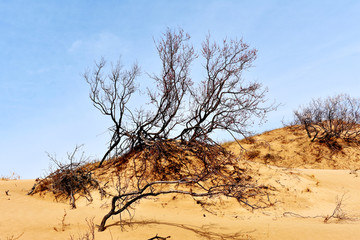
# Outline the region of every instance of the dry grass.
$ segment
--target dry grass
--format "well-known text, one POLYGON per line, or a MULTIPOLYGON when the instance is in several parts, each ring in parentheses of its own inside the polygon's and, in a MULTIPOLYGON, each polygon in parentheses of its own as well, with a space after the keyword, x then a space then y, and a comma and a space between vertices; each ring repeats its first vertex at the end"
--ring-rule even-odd
POLYGON ((246 157, 251 160, 260 156, 261 152, 258 150, 252 150, 250 151, 249 151, 246 153, 246 157))
POLYGON ((1 175, 0 180, 6 181, 15 180, 20 180, 20 176, 14 172, 12 173, 10 174, 12 175, 6 176, 2 176, 1 175))
POLYGON ((70 235, 70 240, 95 240, 95 229, 94 218, 88 219, 87 217, 85 220, 87 224, 88 228, 88 231, 82 234, 79 234, 76 238, 74 235, 70 235))
POLYGON ((61 231, 65 231, 66 227, 70 225, 68 224, 66 224, 65 221, 67 214, 66 210, 64 208, 64 214, 61 220, 61 227, 59 228, 54 227, 54 230, 58 232, 61 231))
POLYGON ((285 217, 289 216, 293 217, 306 218, 322 218, 324 223, 331 223, 331 220, 335 220, 335 224, 336 223, 344 221, 356 221, 359 219, 357 218, 352 216, 345 211, 343 209, 343 200, 344 196, 343 194, 341 198, 337 197, 336 205, 332 213, 327 215, 306 216, 291 212, 284 212, 283 215, 285 217))
MULTIPOLYGON (((21 235, 15 236, 14 235, 6 237, 6 240, 16 240, 20 239, 23 235, 24 233, 19 234, 21 235)), ((1 238, 0 240, 2 240, 1 238)))
POLYGON ((356 221, 357 219, 357 218, 352 217, 346 212, 343 209, 342 210, 344 194, 341 198, 338 198, 335 209, 333 211, 331 215, 328 215, 324 217, 324 223, 329 223, 331 219, 335 219, 338 221, 336 222, 345 221, 356 221))

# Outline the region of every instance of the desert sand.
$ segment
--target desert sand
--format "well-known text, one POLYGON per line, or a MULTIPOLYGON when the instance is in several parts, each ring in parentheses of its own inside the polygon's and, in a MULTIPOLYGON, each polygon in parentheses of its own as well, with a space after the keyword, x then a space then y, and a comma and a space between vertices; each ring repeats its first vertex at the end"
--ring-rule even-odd
MULTIPOLYGON (((311 145, 301 131, 284 128, 271 131, 254 137, 250 140, 242 140, 242 145, 247 151, 242 150, 236 142, 226 144, 227 148, 247 159, 249 167, 257 173, 255 177, 259 183, 274 187, 272 193, 267 196, 268 202, 273 203, 268 208, 251 210, 232 200, 224 199, 208 209, 203 208, 189 196, 164 196, 142 200, 136 207, 135 215, 131 222, 126 222, 120 227, 119 215, 109 219, 105 232, 98 232, 95 225, 95 239, 151 239, 157 235, 169 239, 315 239, 360 239, 360 170, 359 150, 348 147, 341 152, 330 156, 326 149, 319 146, 311 145), (255 150, 259 151, 255 156, 248 153, 255 150), (338 205, 338 211, 331 217, 338 205)), ((77 209, 72 209, 67 201, 56 201, 50 194, 43 196, 36 195, 30 196, 26 195, 33 185, 35 180, 0 180, 0 239, 84 239, 85 234, 91 232, 88 223, 98 224, 109 209, 109 200, 102 199, 94 193, 94 201, 90 204, 84 199, 77 200, 77 209)))

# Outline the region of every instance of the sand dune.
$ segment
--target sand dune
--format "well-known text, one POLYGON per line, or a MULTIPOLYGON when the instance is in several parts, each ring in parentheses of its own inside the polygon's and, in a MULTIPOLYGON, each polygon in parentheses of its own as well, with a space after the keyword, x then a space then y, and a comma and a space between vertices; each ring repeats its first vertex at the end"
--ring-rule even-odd
MULTIPOLYGON (((260 159, 249 162, 249 167, 256 171, 256 179, 261 183, 273 186, 273 191, 266 197, 269 202, 274 203, 269 207, 252 211, 232 200, 222 199, 220 203, 210 207, 206 210, 189 197, 185 196, 165 196, 143 200, 140 204, 136 205, 135 215, 131 222, 125 222, 121 227, 118 215, 109 220, 105 232, 99 232, 95 229, 95 239, 149 239, 157 235, 163 237, 169 236, 173 239, 327 239, 360 239, 360 179, 355 168, 356 159, 352 159, 352 164, 349 168, 345 169, 346 164, 337 158, 337 167, 330 168, 331 163, 321 169, 318 161, 315 169, 311 169, 312 158, 305 162, 303 167, 298 161, 298 168, 271 165, 261 162, 266 152, 260 154, 260 159), (332 215, 339 201, 341 201, 340 210, 325 223, 325 219, 332 215)), ((94 201, 89 205, 85 199, 78 199, 76 209, 71 209, 67 201, 55 201, 51 194, 43 196, 36 195, 32 196, 25 195, 34 184, 34 180, 0 180, 0 239, 72 239, 80 239, 89 229, 88 222, 99 223, 108 210, 109 200, 100 200, 100 196, 94 194, 94 201)), ((280 149, 276 141, 269 140, 269 135, 276 134, 278 139, 291 137, 286 129, 282 129, 255 137, 258 139, 263 138, 270 144, 271 149, 280 149)), ((298 142, 289 140, 296 150, 300 143, 299 137, 298 142)), ((228 146, 235 152, 239 153, 235 143, 228 146)), ((279 159, 291 160, 280 155, 279 159)), ((280 154, 274 150, 272 154, 280 154)), ((301 162, 306 158, 301 156, 301 162)), ((352 156, 346 156, 345 160, 352 156)))

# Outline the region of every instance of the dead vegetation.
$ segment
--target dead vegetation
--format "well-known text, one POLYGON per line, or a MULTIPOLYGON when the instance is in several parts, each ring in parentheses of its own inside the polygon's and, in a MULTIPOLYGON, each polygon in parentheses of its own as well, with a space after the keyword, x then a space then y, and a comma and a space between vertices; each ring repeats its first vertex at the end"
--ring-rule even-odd
POLYGON ((105 231, 107 219, 116 215, 120 216, 120 226, 123 221, 123 214, 128 214, 128 219, 132 219, 136 204, 141 200, 167 194, 178 194, 191 196, 195 201, 199 199, 203 202, 227 198, 235 199, 242 205, 251 209, 261 208, 267 206, 251 202, 255 197, 264 193, 266 186, 260 186, 252 179, 250 170, 243 166, 237 157, 212 140, 211 133, 220 130, 227 132, 232 136, 235 134, 243 136, 248 133, 249 126, 253 124, 255 117, 261 123, 268 112, 276 108, 274 104, 265 105, 265 96, 267 89, 257 82, 245 82, 241 73, 251 66, 256 57, 257 51, 241 40, 232 40, 224 39, 219 45, 211 40, 210 36, 206 37, 201 46, 201 56, 204 62, 204 79, 196 84, 192 80, 190 73, 191 63, 199 57, 190 43, 190 36, 181 29, 175 30, 167 29, 160 40, 155 42, 162 68, 159 74, 147 74, 155 83, 153 88, 140 90, 135 81, 141 72, 137 63, 129 70, 124 70, 121 63, 112 64, 110 71, 105 74, 107 64, 104 59, 96 63, 94 69, 85 73, 84 77, 90 87, 90 99, 95 107, 112 121, 109 131, 111 134, 108 149, 96 167, 87 163, 82 154, 78 162, 75 157, 78 147, 67 156, 69 163, 64 164, 51 155, 48 156, 56 165, 56 169, 43 179, 39 179, 29 194, 40 192, 52 192, 56 198, 68 198, 73 209, 77 197, 81 196, 92 202, 91 190, 99 189, 101 195, 111 197, 111 207, 100 223, 98 230, 105 231), (129 103, 133 95, 145 92, 150 102, 142 108, 132 108, 129 103), (97 173, 103 172, 104 167, 109 171, 104 185, 98 180, 97 173), (110 180, 114 183, 113 187, 105 192, 104 187, 110 180))
POLYGON ((360 130, 359 126, 360 122, 360 99, 353 98, 345 94, 340 94, 332 97, 328 97, 324 99, 314 99, 306 106, 300 107, 300 109, 294 112, 295 118, 294 123, 303 125, 306 131, 307 135, 311 140, 311 142, 318 141, 325 144, 333 151, 342 151, 343 146, 339 140, 343 140, 343 142, 360 144, 360 130))
POLYGON ((336 205, 332 213, 328 215, 305 216, 296 213, 290 212, 284 212, 283 215, 285 217, 289 216, 293 217, 306 218, 322 218, 324 223, 331 223, 331 220, 335 220, 336 224, 337 223, 344 221, 356 221, 360 220, 356 217, 350 215, 346 212, 343 209, 343 200, 344 196, 343 194, 341 198, 337 198, 336 205))
POLYGON ((21 234, 17 236, 13 235, 12 235, 8 237, 6 237, 6 240, 17 240, 21 238, 24 234, 25 233, 21 233, 21 234))
POLYGON ((260 156, 261 152, 258 150, 250 150, 252 151, 248 151, 246 154, 247 158, 251 160, 255 158, 258 158, 260 156))
POLYGON ((256 182, 251 179, 249 172, 245 168, 241 168, 237 159, 231 154, 218 145, 213 145, 197 143, 183 143, 176 141, 165 141, 163 142, 157 142, 152 146, 140 151, 131 153, 131 158, 127 156, 105 162, 104 167, 112 161, 120 162, 116 175, 118 182, 116 189, 116 193, 112 195, 111 209, 104 217, 99 227, 99 231, 105 230, 105 226, 108 219, 115 215, 119 215, 121 225, 124 213, 128 214, 128 219, 132 219, 135 209, 133 205, 146 198, 169 194, 179 194, 192 196, 195 201, 204 203, 210 199, 215 200, 220 197, 235 198, 239 203, 252 209, 260 208, 261 206, 251 203, 251 198, 263 193, 265 188, 258 187, 256 182))
POLYGON ((88 228, 88 231, 84 233, 80 234, 76 237, 74 235, 70 235, 70 240, 95 240, 95 229, 94 218, 89 218, 91 219, 86 218, 85 220, 87 224, 88 228))
POLYGON ((156 236, 153 237, 148 239, 149 240, 165 240, 171 238, 171 236, 164 237, 158 236, 158 234, 156 234, 156 236))
POLYGON ((97 188, 101 194, 105 194, 105 192, 98 181, 93 174, 94 165, 88 164, 88 160, 84 156, 84 152, 77 160, 77 154, 81 147, 82 146, 76 146, 73 152, 67 154, 68 163, 64 163, 56 159, 56 156, 48 155, 49 157, 56 166, 56 170, 51 172, 49 175, 41 179, 36 179, 36 182, 32 188, 27 194, 30 195, 37 193, 42 193, 49 192, 53 193, 56 199, 69 199, 69 202, 72 208, 76 208, 76 198, 80 196, 85 197, 91 203, 93 199, 90 191, 97 188))
POLYGON ((359 218, 353 217, 343 210, 343 208, 342 210, 344 194, 341 198, 338 198, 336 206, 334 210, 331 215, 327 215, 324 219, 324 223, 330 223, 328 222, 332 219, 336 219, 339 223, 339 221, 357 221, 358 219, 359 218))
POLYGON ((1 180, 5 181, 18 180, 20 179, 20 175, 16 174, 18 173, 12 172, 11 175, 7 176, 1 176, 0 179, 1 180))
POLYGON ((65 231, 66 227, 70 224, 66 224, 65 221, 67 214, 66 210, 64 208, 64 214, 61 220, 61 226, 60 228, 54 227, 54 230, 58 232, 61 231, 65 231))
POLYGON ((112 197, 111 210, 104 217, 99 227, 99 231, 104 231, 107 218, 126 212, 131 216, 131 207, 141 199, 166 194, 184 194, 194 197, 214 198, 221 196, 235 198, 240 202, 252 208, 258 207, 247 202, 247 197, 258 194, 259 190, 246 171, 239 166, 238 159, 209 137, 215 131, 222 130, 233 136, 235 134, 245 136, 248 132, 248 127, 253 124, 255 117, 261 123, 267 113, 275 109, 274 103, 266 106, 265 97, 267 89, 257 82, 245 82, 241 73, 250 67, 255 59, 257 51, 241 40, 233 39, 225 39, 219 44, 212 41, 210 35, 206 37, 201 46, 200 54, 196 53, 190 41, 190 36, 181 29, 172 30, 168 28, 155 44, 161 63, 161 70, 159 74, 147 74, 154 83, 154 88, 140 89, 135 81, 140 74, 140 67, 135 63, 129 70, 125 70, 120 62, 112 65, 107 74, 105 73, 107 65, 104 59, 96 63, 92 71, 88 71, 83 75, 90 88, 89 97, 95 107, 113 122, 109 129, 111 134, 108 149, 100 161, 99 168, 108 160, 119 169, 114 175, 118 183, 112 197), (191 63, 199 57, 203 57, 204 79, 195 84, 190 75, 191 63), (139 108, 134 108, 129 104, 133 96, 144 91, 149 103, 139 108))
MULTIPOLYGON (((313 142, 309 141, 305 130, 302 125, 295 125, 273 130, 263 134, 254 136, 239 141, 242 147, 241 149, 237 143, 229 144, 226 147, 236 153, 243 152, 244 158, 248 160, 276 166, 289 168, 308 168, 331 169, 350 169, 352 170, 360 168, 360 148, 355 144, 349 143, 344 140, 338 139, 337 142, 342 145, 342 149, 338 151, 334 151, 331 149, 324 143, 317 141, 313 142)), ((353 171, 355 176, 356 171, 353 171)))

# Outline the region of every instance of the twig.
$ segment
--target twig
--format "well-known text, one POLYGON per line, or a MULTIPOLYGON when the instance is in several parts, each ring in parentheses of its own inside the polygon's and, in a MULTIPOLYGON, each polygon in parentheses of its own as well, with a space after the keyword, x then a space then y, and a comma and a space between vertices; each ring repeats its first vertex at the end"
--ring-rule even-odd
POLYGON ((348 216, 342 209, 342 204, 343 198, 345 194, 341 197, 341 198, 337 200, 337 202, 336 206, 331 215, 326 215, 308 216, 304 216, 296 213, 290 212, 284 212, 283 215, 284 217, 289 216, 303 218, 324 218, 324 223, 328 223, 330 219, 332 219, 333 218, 339 220, 337 221, 345 220, 356 221, 359 219, 348 216))
POLYGON ((169 238, 171 238, 171 236, 163 237, 158 236, 158 234, 156 234, 156 236, 149 239, 147 240, 153 240, 157 239, 161 240, 165 240, 169 238))

